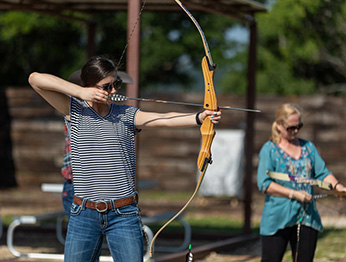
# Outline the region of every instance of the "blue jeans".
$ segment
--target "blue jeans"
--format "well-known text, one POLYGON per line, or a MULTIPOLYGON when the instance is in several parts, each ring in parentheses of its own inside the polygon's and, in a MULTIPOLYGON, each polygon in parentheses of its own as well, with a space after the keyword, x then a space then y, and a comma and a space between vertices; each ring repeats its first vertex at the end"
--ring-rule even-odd
POLYGON ((64 183, 62 195, 62 202, 65 212, 66 215, 68 219, 70 218, 70 214, 71 206, 73 201, 74 191, 73 183, 72 183, 65 181, 64 183))
POLYGON ((64 262, 93 262, 97 260, 101 252, 101 248, 104 235, 106 236, 107 241, 110 252, 113 258, 116 262, 143 262, 143 238, 142 225, 137 204, 130 205, 119 208, 114 208, 105 212, 101 213, 93 209, 85 208, 85 199, 80 206, 72 202, 71 213, 65 245, 65 258, 64 262))

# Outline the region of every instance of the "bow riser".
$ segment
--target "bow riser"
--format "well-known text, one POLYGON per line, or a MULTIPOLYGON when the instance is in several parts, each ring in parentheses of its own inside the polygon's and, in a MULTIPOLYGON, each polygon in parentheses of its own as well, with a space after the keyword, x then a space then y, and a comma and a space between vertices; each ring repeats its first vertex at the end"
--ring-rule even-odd
MULTIPOLYGON (((206 167, 208 163, 212 163, 211 151, 211 147, 215 134, 214 125, 211 120, 211 116, 207 116, 204 120, 200 130, 202 138, 202 143, 200 151, 198 158, 197 164, 200 171, 203 172, 206 167)), ((215 67, 209 63, 208 57, 204 56, 202 60, 202 68, 204 79, 205 90, 204 105, 204 109, 214 111, 218 111, 217 101, 213 81, 215 67)))
POLYGON ((203 172, 207 165, 207 164, 212 163, 211 150, 210 151, 211 145, 215 136, 214 125, 210 120, 210 119, 209 115, 204 121, 200 129, 201 134, 202 138, 202 143, 197 163, 198 163, 198 167, 201 172, 203 172))
POLYGON ((204 103, 204 108, 208 110, 214 111, 218 111, 217 99, 213 82, 214 74, 215 70, 215 66, 211 65, 209 61, 208 57, 204 56, 201 63, 204 79, 205 90, 204 103))

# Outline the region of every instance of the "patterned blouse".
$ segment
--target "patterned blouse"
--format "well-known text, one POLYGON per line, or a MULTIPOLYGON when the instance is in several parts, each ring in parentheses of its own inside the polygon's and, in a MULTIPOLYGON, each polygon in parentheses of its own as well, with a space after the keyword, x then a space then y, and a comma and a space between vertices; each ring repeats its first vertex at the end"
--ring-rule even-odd
MULTIPOLYGON (((331 173, 326 167, 324 162, 313 143, 299 138, 301 149, 301 154, 298 160, 285 153, 278 145, 271 141, 266 142, 261 149, 259 156, 259 162, 257 178, 257 184, 260 191, 264 194, 271 182, 275 182, 285 187, 296 190, 304 190, 310 194, 314 194, 313 186, 305 183, 297 183, 293 181, 284 181, 271 178, 267 175, 266 171, 273 171, 282 173, 301 178, 308 178, 317 179, 322 181, 325 177, 331 173)), ((311 227, 319 231, 323 229, 320 217, 316 207, 315 201, 306 203, 302 203, 296 200, 285 197, 279 197, 266 195, 264 208, 262 214, 260 229, 260 235, 274 235, 278 230, 298 224, 301 221, 303 225, 311 227)))

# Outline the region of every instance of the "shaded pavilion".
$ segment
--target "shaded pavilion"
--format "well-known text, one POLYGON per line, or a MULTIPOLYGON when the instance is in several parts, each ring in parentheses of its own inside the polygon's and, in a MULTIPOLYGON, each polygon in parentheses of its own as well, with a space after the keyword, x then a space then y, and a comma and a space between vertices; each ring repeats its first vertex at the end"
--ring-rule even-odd
MULTIPOLYGON (((128 45, 127 54, 126 72, 133 78, 135 84, 131 84, 131 88, 127 88, 127 96, 132 97, 138 97, 139 84, 140 42, 140 23, 138 23, 134 31, 132 32, 134 24, 135 24, 144 1, 136 0, 29 0, 0 0, 0 11, 9 11, 13 10, 35 12, 81 22, 85 23, 88 33, 88 40, 86 54, 87 58, 93 56, 95 52, 95 45, 96 25, 93 19, 94 14, 105 12, 115 12, 122 11, 128 13, 127 39, 132 34, 131 40, 128 45), (90 19, 82 18, 76 14, 80 13, 90 15, 90 19)), ((182 3, 188 8, 190 12, 202 12, 215 14, 225 16, 247 24, 250 32, 249 37, 247 77, 247 93, 246 98, 247 104, 243 106, 250 109, 255 109, 256 93, 256 79, 255 81, 256 69, 257 23, 255 17, 256 13, 264 12, 268 11, 265 6, 255 1, 247 0, 182 0, 182 3)), ((244 203, 244 222, 243 233, 251 233, 252 172, 253 174, 254 134, 254 128, 255 114, 251 113, 247 113, 246 126, 245 151, 245 165, 244 190, 245 194, 244 203)), ((176 4, 174 0, 145 0, 145 11, 162 12, 182 12, 182 9, 176 4)), ((136 101, 129 101, 129 104, 136 106, 136 101)))

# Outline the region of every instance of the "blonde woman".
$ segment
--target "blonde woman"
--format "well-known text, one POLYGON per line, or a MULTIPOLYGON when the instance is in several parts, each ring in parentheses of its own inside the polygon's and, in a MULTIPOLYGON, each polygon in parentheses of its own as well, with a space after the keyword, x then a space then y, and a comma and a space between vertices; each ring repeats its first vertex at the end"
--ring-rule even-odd
POLYGON ((273 171, 300 178, 315 179, 330 183, 336 190, 345 192, 346 188, 340 183, 326 167, 324 162, 313 143, 297 137, 299 131, 303 126, 301 114, 299 110, 294 106, 290 104, 284 104, 277 109, 275 120, 272 125, 272 135, 270 140, 264 144, 260 152, 257 180, 259 190, 266 195, 260 228, 260 232, 262 244, 262 262, 276 262, 281 261, 289 242, 292 250, 293 261, 302 261, 306 262, 313 261, 318 235, 318 231, 322 230, 321 220, 313 198, 314 191, 313 187, 305 183, 298 183, 291 181, 284 181, 270 177, 266 171, 273 171))

